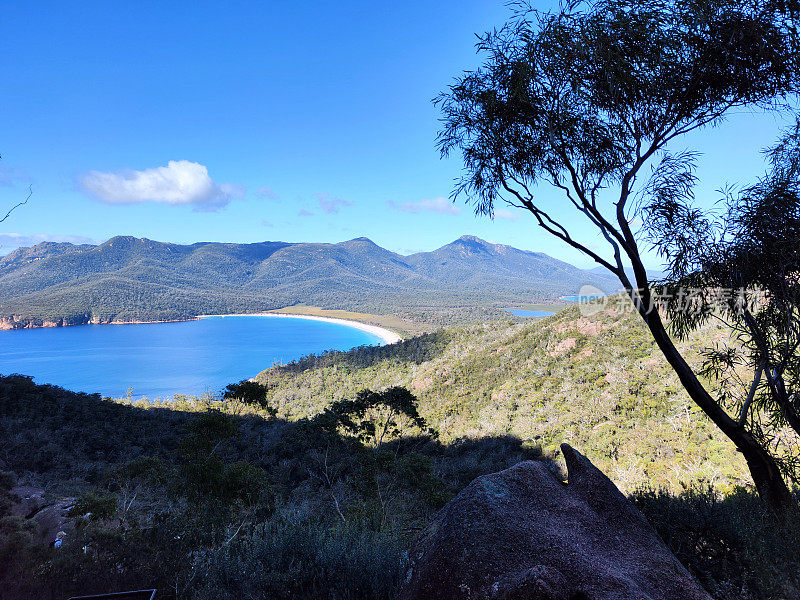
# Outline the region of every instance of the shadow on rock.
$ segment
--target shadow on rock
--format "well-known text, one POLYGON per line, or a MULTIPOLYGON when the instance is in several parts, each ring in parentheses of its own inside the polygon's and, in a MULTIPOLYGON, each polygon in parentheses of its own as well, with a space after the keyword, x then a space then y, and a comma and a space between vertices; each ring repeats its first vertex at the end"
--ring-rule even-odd
POLYGON ((410 553, 410 563, 400 596, 401 600, 449 599, 556 600, 711 600, 664 544, 644 517, 590 461, 567 444, 561 446, 569 472, 566 485, 544 462, 526 461, 500 472, 480 477, 470 484, 440 511, 410 553))

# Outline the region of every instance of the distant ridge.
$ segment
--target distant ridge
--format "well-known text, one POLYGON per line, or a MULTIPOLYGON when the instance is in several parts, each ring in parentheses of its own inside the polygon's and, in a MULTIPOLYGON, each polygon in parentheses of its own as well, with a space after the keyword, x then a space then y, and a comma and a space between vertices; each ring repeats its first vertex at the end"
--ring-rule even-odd
POLYGON ((542 253, 524 251, 465 235, 434 251, 403 256, 380 247, 365 236, 338 243, 304 243, 266 242, 242 244, 209 242, 180 245, 121 235, 98 245, 45 242, 30 248, 20 248, 0 259, 0 324, 6 327, 97 322, 166 320, 188 318, 200 314, 252 312, 299 304, 373 312, 420 311, 453 307, 501 307, 513 303, 545 301, 576 293, 582 285, 589 284, 611 292, 619 286, 610 276, 580 269, 542 253))
MULTIPOLYGON (((666 276, 665 272, 660 270, 646 269, 646 273, 650 281, 653 282, 661 280, 666 276)), ((591 273, 600 274, 606 274, 607 270, 600 265, 589 270, 591 273)), ((635 281, 635 276, 633 270, 630 268, 626 268, 625 272, 631 281, 635 281)))

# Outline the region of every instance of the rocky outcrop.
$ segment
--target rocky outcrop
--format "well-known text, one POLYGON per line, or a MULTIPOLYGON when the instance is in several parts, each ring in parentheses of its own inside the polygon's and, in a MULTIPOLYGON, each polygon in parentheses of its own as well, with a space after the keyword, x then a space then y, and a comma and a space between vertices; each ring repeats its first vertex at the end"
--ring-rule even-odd
POLYGON ((36 528, 37 542, 43 545, 53 545, 58 540, 62 540, 74 531, 74 519, 69 516, 70 509, 75 505, 75 498, 63 498, 47 501, 43 489, 30 486, 18 486, 11 489, 11 496, 17 500, 11 507, 10 514, 14 516, 22 517, 35 524, 36 528))
POLYGON ((441 510, 410 553, 410 563, 400 596, 401 600, 676 600, 711 600, 664 544, 644 517, 622 494, 607 477, 578 452, 564 443, 562 447, 568 470, 568 483, 564 483, 544 462, 527 461, 501 472, 479 477, 441 510))
POLYGON ((26 317, 20 315, 0 316, 0 330, 7 330, 62 327, 92 324, 134 324, 157 323, 180 322, 198 319, 194 316, 189 316, 173 319, 149 320, 135 320, 112 317, 100 317, 89 314, 81 314, 53 320, 44 320, 26 317))
POLYGON ((33 328, 47 328, 86 324, 92 322, 92 317, 88 314, 47 320, 17 315, 0 316, 0 330, 28 329, 33 328))

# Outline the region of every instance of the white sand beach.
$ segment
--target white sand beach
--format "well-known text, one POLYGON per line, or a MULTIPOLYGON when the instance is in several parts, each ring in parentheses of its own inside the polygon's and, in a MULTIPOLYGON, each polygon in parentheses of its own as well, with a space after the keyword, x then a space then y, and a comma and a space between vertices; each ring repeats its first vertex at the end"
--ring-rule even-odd
POLYGON ((308 315, 277 313, 254 313, 252 314, 203 315, 199 315, 198 318, 222 317, 265 317, 288 318, 302 319, 331 322, 336 323, 354 328, 371 333, 381 338, 385 344, 392 344, 404 340, 401 336, 394 332, 381 327, 351 320, 337 318, 308 315))

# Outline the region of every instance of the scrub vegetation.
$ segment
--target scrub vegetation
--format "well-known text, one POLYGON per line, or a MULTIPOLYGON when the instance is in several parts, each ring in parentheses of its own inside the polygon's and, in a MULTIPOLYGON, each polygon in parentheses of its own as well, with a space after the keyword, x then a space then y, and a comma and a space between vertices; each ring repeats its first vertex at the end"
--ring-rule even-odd
MULTIPOLYGON (((37 385, 24 375, 0 378, 1 523, 2 583, 12 598, 54 598, 148 585, 158 588, 160 598, 393 598, 403 576, 407 550, 434 512, 477 476, 501 470, 522 460, 543 460, 560 473, 557 443, 565 440, 581 449, 635 501, 683 563, 720 599, 789 598, 798 591, 799 552, 787 542, 800 532, 790 521, 776 522, 755 495, 744 464, 731 445, 691 403, 635 315, 611 309, 586 318, 573 308, 550 318, 522 323, 510 321, 438 331, 388 346, 327 353, 266 370, 253 382, 234 383, 218 396, 199 398, 178 396, 171 402, 115 400, 37 385), (13 485, 43 488, 48 498, 73 498, 61 548, 51 548, 38 537, 28 518, 11 515, 13 485)), ((725 332, 707 324, 682 349, 691 357, 725 332)))

